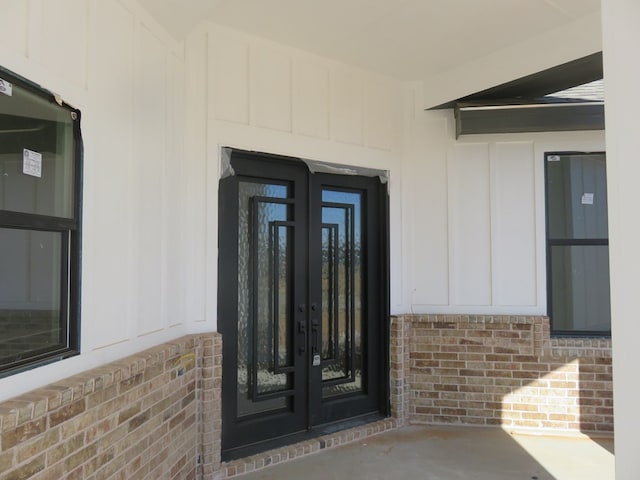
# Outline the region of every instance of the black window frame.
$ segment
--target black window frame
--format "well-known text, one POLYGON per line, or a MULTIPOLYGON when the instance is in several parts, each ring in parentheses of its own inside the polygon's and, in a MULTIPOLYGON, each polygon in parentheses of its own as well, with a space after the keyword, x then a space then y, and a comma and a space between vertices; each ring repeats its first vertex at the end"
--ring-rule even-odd
POLYGON ((562 330, 554 328, 553 313, 552 257, 552 247, 557 246, 609 246, 609 239, 608 238, 552 238, 550 235, 549 213, 550 205, 548 187, 548 167, 549 157, 553 156, 590 155, 601 155, 606 157, 606 151, 553 151, 544 153, 544 181, 545 203, 545 227, 546 273, 547 315, 550 320, 550 332, 552 337, 605 338, 611 338, 611 328, 608 330, 562 330))
POLYGON ((0 228, 59 233, 61 238, 60 264, 60 309, 59 324, 63 329, 66 345, 34 350, 26 358, 15 358, 10 362, 0 364, 0 379, 5 377, 80 354, 81 279, 82 231, 83 167, 83 159, 84 151, 81 130, 81 111, 65 102, 58 96, 37 84, 0 65, 0 78, 50 103, 57 108, 67 111, 71 119, 73 136, 72 161, 73 184, 72 201, 72 217, 68 218, 4 210, 0 209, 0 228))

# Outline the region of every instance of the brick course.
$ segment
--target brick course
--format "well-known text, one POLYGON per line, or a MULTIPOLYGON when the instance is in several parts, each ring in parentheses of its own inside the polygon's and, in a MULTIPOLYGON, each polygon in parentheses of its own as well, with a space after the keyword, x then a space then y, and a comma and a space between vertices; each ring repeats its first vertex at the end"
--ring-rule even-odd
POLYGON ((187 336, 108 365, 80 374, 0 404, 0 480, 65 478, 72 479, 214 479, 227 478, 329 448, 382 431, 411 424, 435 424, 446 423, 502 426, 507 428, 608 433, 613 430, 613 411, 610 340, 550 338, 548 318, 540 317, 448 315, 401 315, 392 318, 390 345, 390 398, 392 419, 330 435, 221 465, 221 407, 222 337, 217 333, 187 336))
POLYGON ((200 479, 220 469, 220 438, 221 338, 219 334, 187 336, 127 358, 64 380, 0 404, 0 480, 69 478, 74 479, 200 479))
POLYGON ((394 414, 403 418, 399 423, 420 424, 449 423, 479 425, 497 425, 509 428, 587 432, 611 432, 613 428, 611 341, 603 338, 550 338, 548 318, 541 317, 450 315, 402 315, 392 319, 392 345, 391 374, 393 403, 395 382, 404 388, 398 394, 394 414))
POLYGON ((227 479, 274 465, 287 462, 303 456, 334 448, 364 439, 399 427, 395 419, 385 419, 379 421, 329 434, 283 447, 274 449, 244 458, 223 463, 219 475, 214 478, 227 479))

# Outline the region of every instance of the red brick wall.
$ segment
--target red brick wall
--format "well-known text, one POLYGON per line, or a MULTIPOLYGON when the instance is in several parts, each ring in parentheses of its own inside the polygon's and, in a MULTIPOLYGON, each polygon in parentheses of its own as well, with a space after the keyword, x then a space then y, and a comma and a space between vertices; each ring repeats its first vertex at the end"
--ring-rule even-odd
POLYGON ((392 402, 394 390, 398 393, 394 414, 401 416, 409 423, 448 423, 503 426, 518 429, 526 428, 589 432, 611 432, 613 427, 611 344, 609 339, 550 339, 548 318, 540 317, 448 315, 406 315, 395 317, 392 322, 392 402), (400 334, 405 340, 397 340, 400 334))
POLYGON ((0 404, 0 480, 69 478, 74 479, 195 479, 219 469, 219 438, 220 414, 219 407, 221 338, 216 334, 184 337, 125 359, 48 386, 0 404))

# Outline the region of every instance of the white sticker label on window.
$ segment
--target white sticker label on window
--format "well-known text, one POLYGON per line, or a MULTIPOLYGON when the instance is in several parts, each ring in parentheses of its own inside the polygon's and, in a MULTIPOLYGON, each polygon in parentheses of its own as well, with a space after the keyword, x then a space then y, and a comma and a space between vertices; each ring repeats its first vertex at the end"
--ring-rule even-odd
POLYGON ((592 193, 583 193, 582 197, 581 198, 581 203, 584 205, 593 205, 594 199, 594 194, 592 193))
POLYGON ((40 178, 42 170, 42 156, 40 153, 27 149, 23 149, 23 172, 24 174, 40 178))
POLYGON ((561 160, 560 156, 558 155, 551 155, 547 157, 549 162, 557 162, 561 160))
POLYGON ((0 93, 8 96, 12 96, 12 84, 9 82, 2 79, 0 79, 0 93))

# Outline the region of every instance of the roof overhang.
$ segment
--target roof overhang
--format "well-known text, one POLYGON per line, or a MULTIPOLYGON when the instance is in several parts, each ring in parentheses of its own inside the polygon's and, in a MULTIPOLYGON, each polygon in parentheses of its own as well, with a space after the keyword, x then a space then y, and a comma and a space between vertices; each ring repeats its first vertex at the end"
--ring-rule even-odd
POLYGON ((467 102, 479 102, 488 103, 492 101, 502 101, 506 99, 535 99, 553 93, 603 78, 602 51, 586 56, 494 87, 446 102, 430 109, 438 109, 453 108, 456 103, 467 102))
POLYGON ((566 99, 548 97, 543 99, 527 100, 521 99, 509 101, 505 100, 489 102, 457 102, 454 107, 454 111, 456 126, 456 139, 461 135, 472 134, 570 131, 593 130, 601 130, 605 128, 604 117, 604 102, 590 101, 574 101, 566 99))
POLYGON ((604 129, 604 102, 570 98, 555 97, 549 95, 603 78, 602 51, 518 79, 453 100, 432 108, 436 109, 453 108, 456 122, 456 137, 467 134, 511 133, 532 132, 599 130, 604 129))

